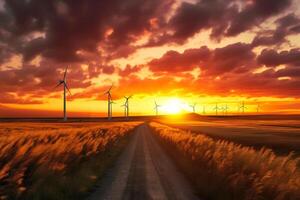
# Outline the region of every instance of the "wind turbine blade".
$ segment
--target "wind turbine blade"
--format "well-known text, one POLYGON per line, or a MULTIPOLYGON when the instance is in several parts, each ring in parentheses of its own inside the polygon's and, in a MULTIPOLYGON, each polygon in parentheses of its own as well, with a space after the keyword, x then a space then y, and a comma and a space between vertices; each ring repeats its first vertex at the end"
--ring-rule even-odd
POLYGON ((68 66, 67 66, 64 73, 64 77, 63 80, 67 79, 66 78, 68 66))
POLYGON ((66 83, 64 83, 65 86, 70 95, 72 95, 66 83))
POLYGON ((111 85, 108 91, 109 93, 111 89, 112 89, 113 85, 111 85))
POLYGON ((62 82, 61 82, 57 84, 53 89, 57 88, 58 87, 62 84, 64 83, 62 82))
POLYGON ((113 85, 111 85, 109 89, 105 92, 101 95, 104 95, 109 94, 111 89, 112 89, 113 85))

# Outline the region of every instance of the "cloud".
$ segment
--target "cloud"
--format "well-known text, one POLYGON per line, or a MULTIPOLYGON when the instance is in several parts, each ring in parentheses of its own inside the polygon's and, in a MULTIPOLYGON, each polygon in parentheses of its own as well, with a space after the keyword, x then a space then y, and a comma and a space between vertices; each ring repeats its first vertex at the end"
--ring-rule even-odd
POLYGON ((234 16, 226 33, 227 36, 234 36, 252 28, 253 26, 257 26, 270 17, 278 14, 281 13, 290 6, 292 1, 290 0, 257 0, 253 1, 248 1, 248 5, 247 3, 244 8, 234 16))
POLYGON ((209 63, 207 68, 208 74, 216 74, 214 75, 222 74, 227 72, 234 71, 237 73, 239 73, 249 69, 249 68, 253 67, 253 61, 255 57, 255 55, 252 51, 252 49, 251 45, 243 43, 234 43, 236 44, 231 44, 226 46, 222 48, 218 48, 214 50, 213 56, 209 63))
POLYGON ((294 13, 290 13, 276 20, 276 29, 274 30, 261 31, 260 33, 256 35, 252 42, 253 47, 260 46, 281 45, 282 43, 287 42, 286 37, 290 35, 294 35, 295 34, 300 33, 300 29, 297 27, 300 27, 300 20, 294 13))
POLYGON ((2 93, 1 98, 1 103, 8 104, 42 104, 43 102, 43 101, 37 98, 35 98, 31 96, 24 97, 20 97, 14 94, 8 93, 2 93))
POLYGON ((299 74, 299 49, 292 49, 289 51, 284 51, 278 52, 274 50, 266 49, 257 57, 253 50, 252 44, 240 43, 235 43, 220 48, 212 49, 208 49, 208 47, 202 47, 198 49, 188 49, 181 53, 174 51, 169 51, 160 58, 154 59, 148 63, 149 67, 157 77, 152 81, 158 81, 166 77, 172 78, 179 81, 181 85, 176 87, 195 93, 201 93, 213 95, 215 94, 222 95, 233 95, 232 91, 236 92, 240 95, 270 95, 283 97, 284 96, 293 96, 298 97, 300 88, 296 85, 300 83, 299 74), (275 70, 275 68, 271 68, 261 73, 254 74, 253 71, 262 64, 269 66, 277 66, 285 63, 285 68, 280 70, 275 70), (198 79, 194 80, 190 77, 186 76, 185 72, 198 67, 202 70, 198 79))
MULTIPOLYGON (((8 31, 11 39, 17 39, 22 41, 21 48, 14 51, 24 53, 24 59, 29 60, 38 54, 48 58, 52 58, 59 61, 79 61, 85 59, 77 51, 97 52, 99 45, 110 52, 116 57, 125 57, 134 51, 131 43, 137 40, 143 33, 151 28, 150 19, 162 17, 168 11, 160 12, 162 8, 167 9, 164 5, 172 3, 172 0, 165 0, 162 2, 158 0, 150 0, 144 1, 134 0, 124 1, 120 0, 100 1, 96 0, 78 1, 58 1, 46 0, 42 2, 37 0, 30 1, 20 0, 7 0, 5 3, 5 12, 1 12, 4 21, 0 26, 8 31), (41 37, 29 38, 37 32, 42 33, 41 37), (106 34, 108 30, 112 30, 110 34, 106 34)), ((6 42, 12 43, 7 40, 6 42)))
POLYGON ((242 94, 265 95, 285 95, 298 96, 300 49, 287 46, 292 41, 289 37, 300 33, 300 19, 295 8, 291 7, 291 0, 203 0, 189 1, 163 0, 102 0, 69 1, 43 0, 6 0, 0 12, 0 64, 9 61, 12 66, 0 68, 0 91, 3 96, 2 103, 42 103, 43 98, 51 97, 56 98, 61 88, 52 89, 62 77, 64 68, 69 64, 68 83, 72 92, 72 99, 87 98, 101 100, 106 98, 100 93, 107 88, 98 85, 97 81, 115 82, 114 89, 115 99, 131 93, 171 93, 175 91, 183 91, 183 95, 188 92, 196 94, 200 93, 230 95, 232 89, 242 94), (208 41, 194 37, 195 44, 187 43, 193 36, 206 30, 210 35, 208 41), (151 54, 137 57, 144 48, 155 47, 151 54), (253 74, 253 70, 265 65, 268 69, 261 73, 253 74), (240 37, 234 37, 242 33, 247 33, 245 41, 236 42, 240 37), (16 66, 11 58, 18 55, 22 63, 16 66), (285 68, 275 68, 282 64, 285 68), (31 61, 38 59, 37 64, 31 61), (261 49, 261 53, 254 53, 261 49), (244 42, 253 40, 249 43, 244 42))
POLYGON ((197 49, 190 49, 186 50, 181 54, 175 51, 169 51, 165 53, 162 57, 158 59, 154 59, 147 64, 149 65, 151 70, 155 72, 180 72, 189 71, 196 67, 198 67, 201 63, 209 58, 210 54, 210 50, 205 46, 204 46, 197 49))
POLYGON ((284 64, 291 64, 300 66, 299 55, 300 57, 300 49, 296 48, 297 49, 292 49, 288 51, 283 51, 277 52, 276 50, 272 49, 264 49, 258 57, 258 62, 267 66, 276 66, 284 64))
MULTIPOLYGON (((226 37, 232 37, 248 31, 252 31, 256 27, 258 27, 271 17, 277 17, 291 6, 291 0, 255 0, 251 1, 233 0, 198 0, 195 2, 184 2, 176 9, 175 13, 167 23, 163 24, 158 31, 153 33, 147 44, 144 46, 152 46, 170 43, 176 43, 181 44, 185 43, 187 39, 204 30, 211 30, 210 37, 213 40, 219 41, 226 37)), ((255 39, 253 46, 267 43, 274 43, 274 41, 270 42, 271 38, 259 37, 255 39)), ((283 28, 282 24, 286 24, 286 22, 277 21, 278 26, 277 33, 274 33, 274 40, 282 34, 286 35, 289 33, 280 33, 279 30, 283 28)), ((296 34, 299 26, 289 27, 289 29, 285 32, 294 31, 296 34)))
POLYGON ((179 53, 175 51, 169 51, 160 58, 151 60, 148 64, 153 72, 166 72, 171 73, 191 71, 193 68, 200 67, 203 72, 207 74, 214 75, 222 74, 226 72, 235 71, 237 72, 246 68, 253 64, 252 62, 255 57, 255 55, 252 51, 251 45, 242 43, 234 43, 236 44, 231 44, 224 47, 211 50, 206 46, 201 47, 197 49, 186 49, 183 53, 179 53))
POLYGON ((170 22, 171 28, 175 31, 173 37, 177 40, 185 40, 201 30, 206 29, 212 28, 212 37, 219 37, 219 35, 223 34, 230 20, 235 13, 237 13, 237 8, 235 4, 230 4, 230 1, 224 0, 225 1, 217 0, 204 0, 202 1, 198 1, 194 4, 185 2, 177 9, 176 13, 170 22))

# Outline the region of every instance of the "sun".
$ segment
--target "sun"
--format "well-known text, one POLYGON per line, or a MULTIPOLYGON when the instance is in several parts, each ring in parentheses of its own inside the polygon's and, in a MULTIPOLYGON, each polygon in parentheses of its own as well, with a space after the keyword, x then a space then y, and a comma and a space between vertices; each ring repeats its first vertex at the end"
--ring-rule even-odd
POLYGON ((178 99, 171 99, 167 101, 162 107, 162 111, 168 114, 179 114, 182 110, 182 102, 178 99))

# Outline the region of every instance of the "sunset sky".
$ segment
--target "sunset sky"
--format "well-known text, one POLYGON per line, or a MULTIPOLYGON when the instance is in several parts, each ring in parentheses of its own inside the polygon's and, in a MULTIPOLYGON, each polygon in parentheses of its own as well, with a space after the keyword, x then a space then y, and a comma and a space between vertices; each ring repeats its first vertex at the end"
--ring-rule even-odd
POLYGON ((197 103, 197 112, 202 113, 204 105, 206 114, 214 113, 213 108, 217 102, 220 107, 228 105, 230 113, 236 113, 238 103, 244 101, 246 105, 246 112, 255 113, 259 103, 261 113, 300 113, 300 0, 100 0, 6 0, 0 0, 0 117, 16 117, 61 116, 63 87, 54 88, 62 77, 65 67, 69 66, 67 79, 72 95, 68 97, 67 108, 71 116, 104 116, 108 105, 104 93, 113 84, 112 96, 116 103, 112 106, 115 115, 123 115, 123 95, 134 95, 130 102, 130 112, 137 115, 154 114, 154 99, 161 105, 161 114, 192 111, 190 104, 197 103))

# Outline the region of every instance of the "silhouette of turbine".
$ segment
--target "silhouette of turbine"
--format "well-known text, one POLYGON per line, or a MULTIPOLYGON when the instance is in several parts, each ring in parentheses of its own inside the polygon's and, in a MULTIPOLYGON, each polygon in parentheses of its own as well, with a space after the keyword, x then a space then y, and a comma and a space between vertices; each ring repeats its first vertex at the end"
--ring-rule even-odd
POLYGON ((226 115, 228 114, 228 105, 226 103, 225 106, 222 107, 223 114, 226 115))
POLYGON ((155 102, 155 108, 154 108, 156 111, 156 117, 158 114, 158 108, 162 105, 158 105, 156 101, 155 102))
POLYGON ((63 84, 64 89, 63 94, 63 108, 64 110, 63 109, 64 121, 68 120, 67 119, 66 106, 66 91, 68 91, 71 96, 71 93, 68 87, 67 82, 67 73, 68 65, 65 70, 64 75, 62 80, 59 80, 59 83, 54 87, 56 88, 63 84))
POLYGON ((261 105, 259 104, 257 104, 256 108, 256 112, 259 113, 260 108, 261 110, 261 105))
POLYGON ((218 114, 218 109, 219 111, 218 103, 216 103, 214 108, 212 109, 215 110, 217 116, 218 114))
POLYGON ((112 117, 112 104, 117 104, 113 101, 111 99, 109 103, 110 109, 110 118, 109 119, 113 118, 112 117))
POLYGON ((111 90, 113 86, 111 84, 111 87, 103 94, 106 95, 107 93, 108 100, 107 98, 108 104, 108 114, 107 115, 109 120, 110 120, 112 116, 111 107, 111 103, 112 99, 111 94, 111 90))
POLYGON ((124 107, 124 115, 126 118, 127 114, 127 108, 126 104, 122 104, 121 107, 124 107))
POLYGON ((129 117, 129 99, 132 98, 132 95, 128 96, 124 96, 125 100, 124 107, 125 105, 125 117, 129 117))
POLYGON ((197 104, 195 103, 189 106, 192 107, 193 111, 193 113, 196 113, 196 109, 195 108, 197 104))
POLYGON ((206 114, 205 107, 205 105, 203 105, 203 111, 202 109, 203 114, 206 114))
POLYGON ((244 114, 246 108, 245 105, 244 101, 242 101, 238 107, 238 109, 239 113, 241 109, 243 114, 244 114))

